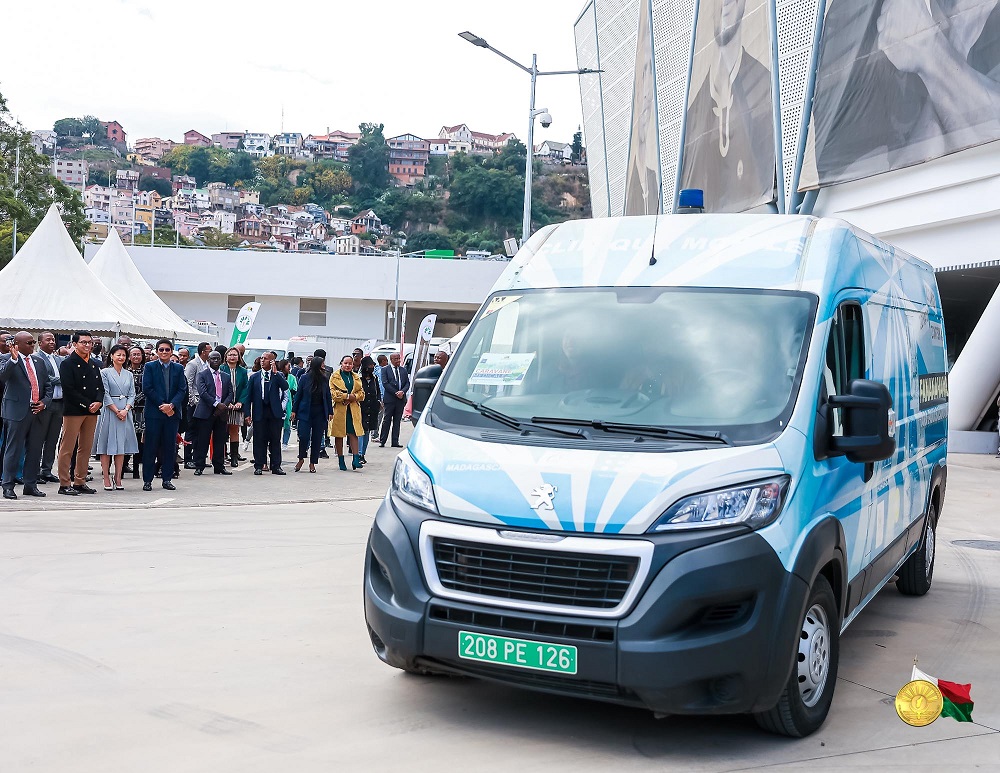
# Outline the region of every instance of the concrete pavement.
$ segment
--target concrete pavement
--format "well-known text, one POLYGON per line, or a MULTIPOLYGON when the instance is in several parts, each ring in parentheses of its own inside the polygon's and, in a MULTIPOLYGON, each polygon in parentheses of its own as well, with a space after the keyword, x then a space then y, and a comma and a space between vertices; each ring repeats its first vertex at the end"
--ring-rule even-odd
MULTIPOLYGON (((412 677, 382 665, 371 651, 363 620, 361 585, 365 540, 395 456, 384 449, 364 473, 339 473, 328 461, 321 474, 232 478, 183 476, 175 499, 152 506, 142 491, 115 492, 130 498, 109 509, 78 502, 0 508, 0 771, 222 771, 437 770, 462 767, 472 770, 740 770, 768 767, 790 770, 993 768, 1000 766, 999 608, 1000 552, 983 543, 1000 542, 1000 462, 980 457, 952 457, 933 591, 921 600, 901 596, 890 584, 852 626, 842 640, 840 677, 831 715, 823 729, 805 740, 765 736, 747 717, 654 719, 648 712, 538 694, 472 680, 412 677), (908 678, 914 655, 925 672, 973 685, 974 725, 942 718, 927 728, 910 728, 896 718, 890 699, 908 678), (302 503, 278 504, 291 495, 302 503)), ((102 491, 93 500, 112 499, 102 491)))

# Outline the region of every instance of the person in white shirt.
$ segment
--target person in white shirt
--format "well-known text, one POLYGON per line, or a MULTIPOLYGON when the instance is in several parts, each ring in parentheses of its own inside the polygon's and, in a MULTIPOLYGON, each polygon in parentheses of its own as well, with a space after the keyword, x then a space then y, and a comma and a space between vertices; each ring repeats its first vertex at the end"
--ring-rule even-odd
POLYGON ((52 468, 55 461, 62 424, 63 412, 63 392, 59 372, 59 365, 65 358, 56 352, 56 336, 48 330, 40 334, 38 341, 39 355, 46 364, 49 380, 53 385, 54 390, 51 402, 48 409, 38 415, 42 425, 43 441, 40 469, 37 484, 58 483, 58 476, 53 474, 52 468))

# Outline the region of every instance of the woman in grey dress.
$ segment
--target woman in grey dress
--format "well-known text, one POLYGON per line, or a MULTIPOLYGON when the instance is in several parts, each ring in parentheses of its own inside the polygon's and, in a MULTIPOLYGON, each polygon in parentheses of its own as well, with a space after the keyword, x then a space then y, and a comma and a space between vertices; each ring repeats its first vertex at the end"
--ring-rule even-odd
POLYGON ((105 490, 123 490, 122 473, 125 455, 138 453, 138 445, 134 425, 130 413, 134 407, 136 397, 133 373, 124 367, 128 350, 122 345, 115 345, 110 352, 111 365, 101 370, 105 394, 103 407, 97 427, 94 450, 101 458, 105 490), (110 478, 112 459, 114 464, 114 478, 110 478))

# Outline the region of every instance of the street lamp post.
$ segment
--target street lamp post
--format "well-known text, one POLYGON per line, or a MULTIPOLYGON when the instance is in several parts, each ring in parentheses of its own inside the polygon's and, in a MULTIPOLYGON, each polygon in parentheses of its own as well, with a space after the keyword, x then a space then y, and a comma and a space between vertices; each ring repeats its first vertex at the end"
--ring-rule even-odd
POLYGON ((538 76, 553 75, 581 75, 601 72, 601 70, 586 68, 558 71, 540 71, 537 67, 537 55, 533 53, 531 67, 526 66, 488 44, 484 38, 467 31, 458 34, 461 38, 478 47, 487 49, 529 74, 531 78, 528 133, 527 138, 527 155, 525 173, 525 185, 522 230, 522 244, 529 238, 531 231, 531 202, 533 151, 533 129, 535 119, 540 117, 544 128, 552 124, 552 119, 547 109, 535 109, 535 101, 536 81, 538 76))

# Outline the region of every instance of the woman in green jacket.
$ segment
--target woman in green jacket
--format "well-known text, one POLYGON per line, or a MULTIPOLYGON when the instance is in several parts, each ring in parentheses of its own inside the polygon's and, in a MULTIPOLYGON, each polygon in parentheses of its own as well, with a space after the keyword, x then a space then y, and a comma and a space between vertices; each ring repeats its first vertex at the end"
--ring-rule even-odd
POLYGON ((244 458, 239 456, 240 429, 244 422, 243 405, 249 400, 249 376, 247 368, 240 365, 241 354, 236 348, 231 348, 226 351, 225 362, 219 370, 229 373, 232 379, 235 398, 235 402, 229 413, 228 419, 229 431, 230 461, 231 467, 236 467, 244 458))

